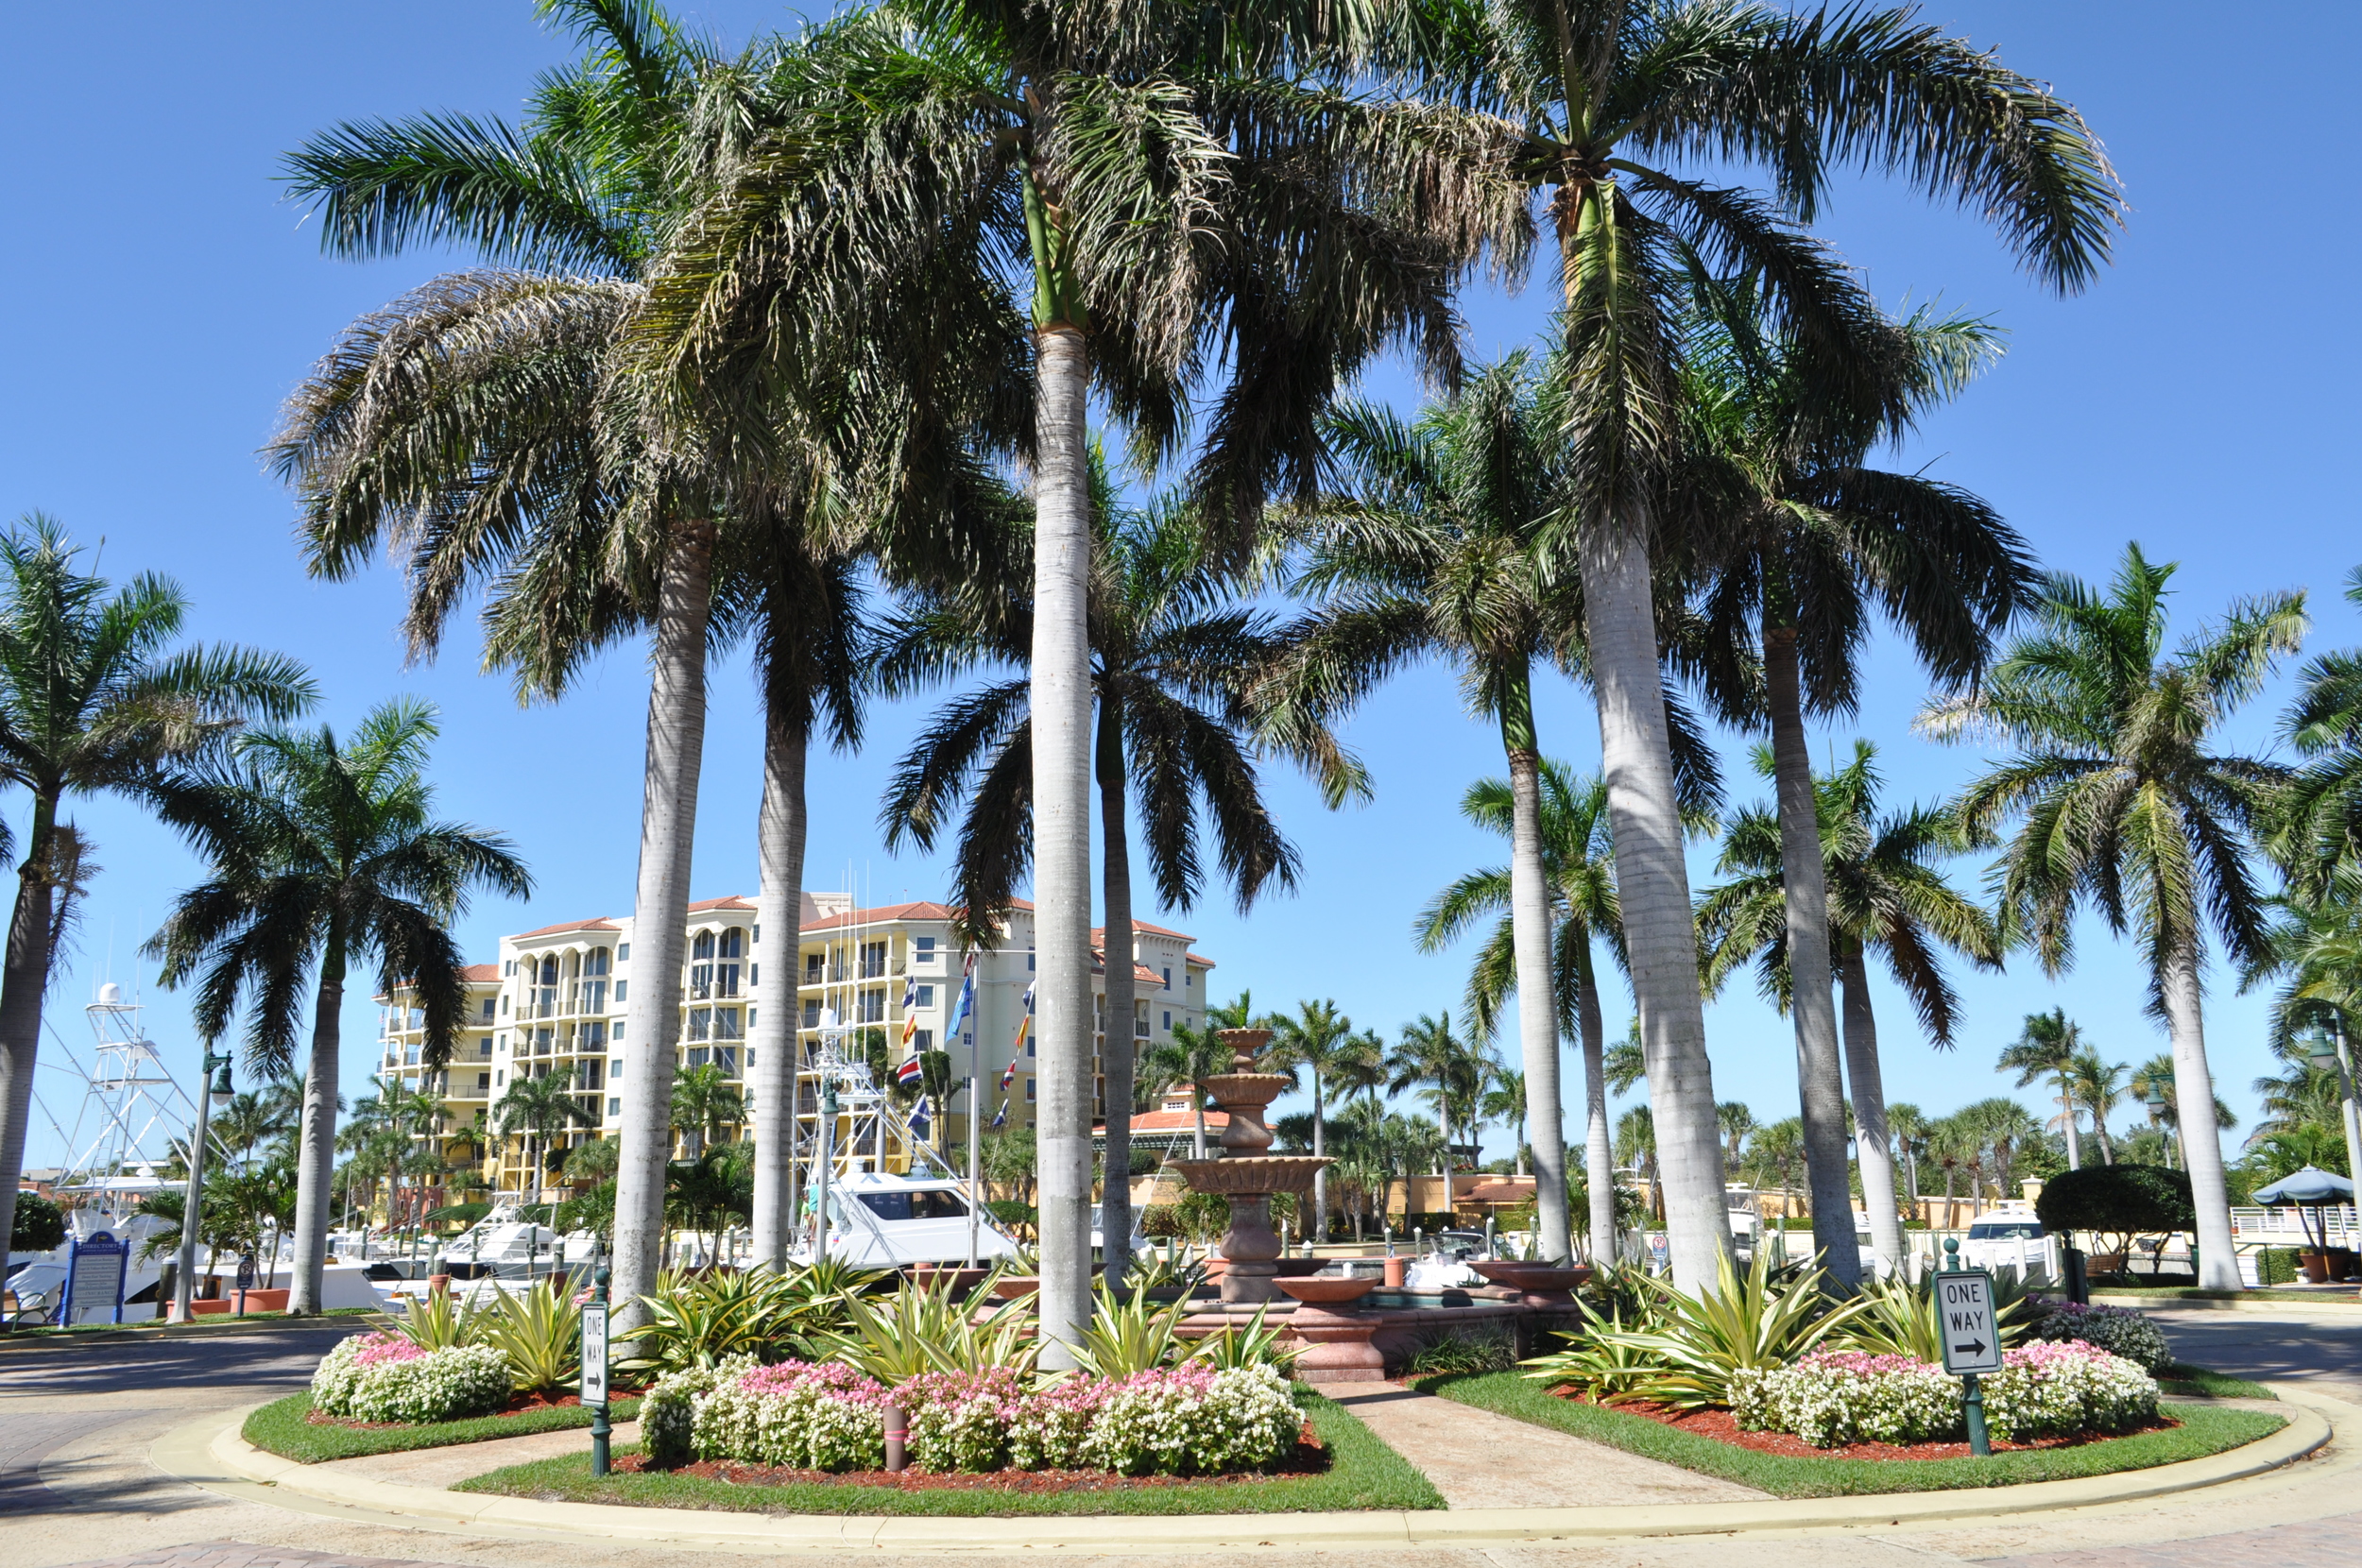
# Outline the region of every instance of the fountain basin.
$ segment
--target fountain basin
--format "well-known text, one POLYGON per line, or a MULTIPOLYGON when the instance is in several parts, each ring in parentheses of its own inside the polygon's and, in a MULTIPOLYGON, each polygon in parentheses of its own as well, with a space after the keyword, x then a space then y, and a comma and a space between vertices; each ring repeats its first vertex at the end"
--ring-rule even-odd
POLYGON ((1274 1281, 1275 1287, 1281 1292, 1309 1305, 1333 1308, 1357 1302, 1378 1287, 1379 1282, 1375 1278, 1309 1277, 1280 1277, 1274 1281))
POLYGON ((1560 1267, 1537 1262, 1498 1261, 1471 1263, 1468 1267, 1491 1284, 1520 1293, 1530 1304, 1558 1305, 1571 1302, 1571 1290, 1591 1279, 1593 1270, 1586 1267, 1560 1267))
POLYGON ((1311 1191, 1317 1171, 1333 1161, 1326 1156, 1258 1155, 1237 1155, 1219 1159, 1168 1162, 1167 1167, 1179 1173, 1193 1191, 1220 1195, 1264 1195, 1275 1192, 1306 1193, 1311 1191))

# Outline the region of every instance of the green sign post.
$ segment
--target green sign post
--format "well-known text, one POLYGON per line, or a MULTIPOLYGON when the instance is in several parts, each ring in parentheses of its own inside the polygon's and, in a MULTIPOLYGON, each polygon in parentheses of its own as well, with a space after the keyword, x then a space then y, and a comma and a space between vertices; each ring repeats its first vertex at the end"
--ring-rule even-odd
POLYGON ((1934 1275, 1935 1304, 1944 1370, 1964 1379, 1963 1407, 1972 1454, 1985 1457, 1991 1451, 1978 1374, 2001 1371, 2003 1359, 1989 1270, 1960 1269, 1958 1237, 1945 1238, 1946 1268, 1934 1275))

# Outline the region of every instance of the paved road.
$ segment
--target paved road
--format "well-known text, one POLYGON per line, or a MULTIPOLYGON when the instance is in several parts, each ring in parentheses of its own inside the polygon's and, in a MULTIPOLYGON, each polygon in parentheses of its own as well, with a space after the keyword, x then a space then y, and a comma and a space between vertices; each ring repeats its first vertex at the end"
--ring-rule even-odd
MULTIPOLYGON (((165 1479, 145 1458, 155 1439, 206 1410, 232 1408, 297 1388, 349 1324, 185 1338, 0 1348, 0 1568, 745 1568, 738 1555, 487 1537, 463 1528, 390 1526, 239 1500, 165 1479)), ((2025 1568, 2273 1568, 2290 1561, 2362 1562, 2362 1518, 2341 1482, 2307 1480, 2302 1464, 2235 1497, 2219 1491, 2021 1523, 2004 1518, 1889 1534, 1756 1538, 1744 1544, 1751 1568, 1920 1568, 1980 1560, 2025 1568)), ((2362 1325, 2188 1312, 2163 1315, 2183 1358, 2248 1375, 2302 1380, 2362 1406, 2362 1325)), ((1730 1540, 1677 1539, 1419 1553, 1421 1568, 1729 1568, 1730 1540)), ((1282 1560, 1266 1554, 1189 1559, 1190 1568, 1400 1568, 1403 1552, 1353 1550, 1282 1560)), ((810 1568, 881 1559, 799 1558, 810 1568)))

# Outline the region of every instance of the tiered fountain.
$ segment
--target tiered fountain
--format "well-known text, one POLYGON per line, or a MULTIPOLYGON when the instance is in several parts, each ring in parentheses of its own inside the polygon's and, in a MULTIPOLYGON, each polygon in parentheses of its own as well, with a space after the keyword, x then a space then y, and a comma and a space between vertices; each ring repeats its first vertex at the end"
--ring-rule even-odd
POLYGON ((1199 1085, 1227 1116, 1219 1158, 1169 1162, 1195 1192, 1223 1196, 1230 1209, 1230 1224, 1218 1248, 1226 1264, 1219 1285, 1224 1304, 1261 1304, 1276 1300, 1275 1281, 1282 1246, 1270 1219, 1270 1200, 1275 1192, 1309 1193, 1318 1171, 1332 1161, 1323 1156, 1269 1154, 1274 1136, 1264 1118, 1269 1105, 1292 1082, 1285 1075, 1257 1071, 1257 1059, 1272 1036, 1268 1030, 1236 1029, 1217 1031, 1217 1036, 1234 1054, 1230 1072, 1207 1076, 1199 1085))

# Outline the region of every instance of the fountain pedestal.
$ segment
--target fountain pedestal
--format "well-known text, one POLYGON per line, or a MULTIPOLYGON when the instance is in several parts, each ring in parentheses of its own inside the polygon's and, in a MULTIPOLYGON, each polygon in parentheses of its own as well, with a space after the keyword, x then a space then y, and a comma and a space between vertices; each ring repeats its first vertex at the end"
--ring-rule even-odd
POLYGON ((1309 1346, 1297 1355, 1296 1372, 1304 1381, 1314 1384, 1384 1381, 1384 1358, 1371 1340, 1380 1325, 1356 1313, 1353 1304, 1378 1286, 1377 1278, 1303 1278, 1280 1280, 1275 1288, 1302 1304, 1289 1321, 1291 1331, 1309 1346))
POLYGON ((1227 1265, 1219 1283, 1223 1302, 1251 1304, 1273 1302, 1281 1243, 1270 1221, 1270 1199, 1275 1192, 1308 1193, 1316 1173, 1330 1162, 1326 1157, 1269 1154, 1274 1136, 1265 1120, 1266 1108, 1291 1082, 1285 1075, 1255 1072, 1256 1059, 1271 1038, 1269 1030, 1218 1031, 1218 1037, 1233 1050, 1232 1071, 1209 1076, 1195 1087, 1210 1096, 1229 1118, 1221 1138, 1221 1158, 1169 1162, 1193 1191, 1224 1197, 1230 1207, 1230 1225, 1218 1249, 1227 1265))

